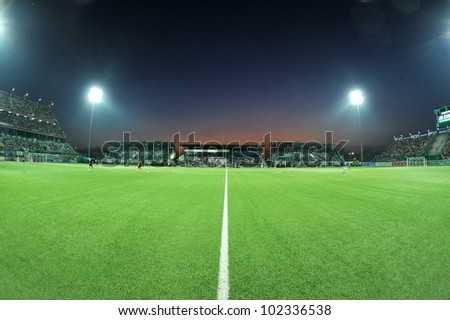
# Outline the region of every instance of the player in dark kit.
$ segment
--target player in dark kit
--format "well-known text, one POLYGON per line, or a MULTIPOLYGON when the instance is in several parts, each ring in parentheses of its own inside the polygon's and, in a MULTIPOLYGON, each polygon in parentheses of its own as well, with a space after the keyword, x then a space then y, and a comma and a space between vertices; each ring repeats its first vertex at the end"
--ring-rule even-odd
POLYGON ((93 166, 94 160, 90 159, 89 162, 89 167, 88 171, 93 171, 93 166))
POLYGON ((139 161, 138 165, 136 169, 136 172, 140 173, 141 172, 142 172, 143 161, 139 161))

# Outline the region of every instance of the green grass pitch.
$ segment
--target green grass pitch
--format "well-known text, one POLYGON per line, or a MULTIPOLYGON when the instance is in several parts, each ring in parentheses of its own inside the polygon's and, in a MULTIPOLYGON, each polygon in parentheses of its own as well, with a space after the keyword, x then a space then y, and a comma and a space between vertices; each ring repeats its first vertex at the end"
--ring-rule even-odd
MULTIPOLYGON (((93 172, 88 172, 87 165, 41 164, 0 162, 0 299, 216 299, 224 196, 225 169, 161 168, 144 167, 143 173, 136 173, 134 168, 96 166, 93 172)), ((428 167, 424 168, 353 168, 346 175, 341 168, 325 169, 228 169, 230 299, 450 299, 450 197, 450 167, 428 167)))

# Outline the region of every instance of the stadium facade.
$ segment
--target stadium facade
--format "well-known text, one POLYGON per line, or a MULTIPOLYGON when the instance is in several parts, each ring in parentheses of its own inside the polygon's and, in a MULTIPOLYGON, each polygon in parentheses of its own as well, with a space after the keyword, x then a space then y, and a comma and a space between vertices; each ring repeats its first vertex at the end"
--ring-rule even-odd
POLYGON ((22 97, 15 95, 13 90, 10 92, 0 91, 0 160, 12 160, 42 162, 62 162, 75 161, 77 154, 66 140, 66 136, 55 116, 52 109, 52 104, 46 105, 38 101, 34 101, 27 99, 26 95, 22 97))

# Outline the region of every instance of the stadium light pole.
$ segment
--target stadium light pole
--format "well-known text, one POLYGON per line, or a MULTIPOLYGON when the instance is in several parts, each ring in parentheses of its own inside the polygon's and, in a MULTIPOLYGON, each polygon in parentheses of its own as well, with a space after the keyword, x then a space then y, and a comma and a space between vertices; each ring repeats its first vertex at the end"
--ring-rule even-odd
POLYGON ((361 166, 363 162, 363 145, 362 130, 360 114, 360 108, 359 110, 360 105, 364 102, 364 98, 361 91, 359 90, 352 90, 349 95, 352 105, 356 106, 358 115, 359 126, 360 132, 360 156, 361 166))
POLYGON ((89 100, 92 104, 91 117, 90 122, 89 139, 88 150, 88 154, 89 162, 91 159, 91 139, 92 133, 93 117, 94 113, 95 105, 101 101, 103 93, 101 89, 94 87, 90 89, 88 97, 89 100))

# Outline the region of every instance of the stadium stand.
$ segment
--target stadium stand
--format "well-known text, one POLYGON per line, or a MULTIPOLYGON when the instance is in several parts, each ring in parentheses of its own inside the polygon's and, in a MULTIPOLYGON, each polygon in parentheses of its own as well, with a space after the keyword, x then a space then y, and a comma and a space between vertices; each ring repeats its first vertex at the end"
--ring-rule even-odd
POLYGON ((404 161, 409 157, 424 157, 429 160, 442 159, 447 158, 450 150, 450 133, 444 132, 430 132, 427 134, 395 138, 392 144, 382 153, 374 157, 374 162, 400 161, 404 161))
POLYGON ((335 153, 327 151, 328 148, 324 145, 317 143, 308 143, 306 144, 297 142, 293 143, 289 143, 289 147, 283 147, 283 141, 279 147, 275 147, 270 160, 270 166, 277 167, 310 167, 333 166, 340 166, 343 162, 343 157, 335 153))
POLYGON ((101 151, 103 158, 99 161, 104 164, 136 165, 143 160, 145 165, 162 166, 169 165, 171 158, 170 154, 173 153, 174 147, 171 141, 134 141, 132 142, 127 142, 124 144, 117 142, 104 144, 101 151))
POLYGON ((0 157, 6 160, 51 161, 69 161, 78 155, 74 150, 66 141, 66 137, 53 112, 51 106, 45 105, 39 102, 33 101, 0 90, 0 157))
POLYGON ((441 158, 443 154, 444 155, 446 154, 448 157, 448 148, 450 135, 448 134, 442 133, 444 134, 438 134, 433 142, 430 147, 430 151, 428 153, 429 158, 441 158))
POLYGON ((428 135, 424 136, 414 137, 399 138, 394 141, 383 153, 375 157, 374 162, 396 161, 403 161, 410 157, 418 157, 427 155, 427 151, 435 138, 435 135, 428 135))

